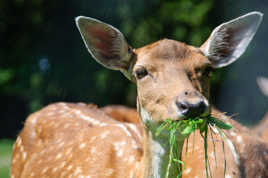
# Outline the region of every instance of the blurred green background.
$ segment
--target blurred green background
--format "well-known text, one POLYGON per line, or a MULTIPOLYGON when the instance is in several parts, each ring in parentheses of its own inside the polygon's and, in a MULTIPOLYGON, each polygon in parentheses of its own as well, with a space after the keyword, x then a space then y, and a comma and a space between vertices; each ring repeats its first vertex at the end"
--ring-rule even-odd
MULTIPOLYGON (((91 58, 84 45, 74 22, 74 18, 79 15, 89 16, 113 25, 122 31, 130 45, 136 48, 163 38, 170 38, 185 42, 192 45, 199 46, 207 39, 211 31, 218 25, 225 21, 255 10, 268 14, 268 2, 264 0, 251 1, 247 0, 227 0, 223 1, 211 0, 108 0, 71 0, 67 1, 61 0, 48 1, 42 0, 0 0, 0 116, 0 170, 0 178, 8 177, 8 170, 10 159, 12 142, 23 126, 23 123, 28 114, 35 111, 50 103, 61 101, 94 103, 100 106, 111 104, 121 104, 135 107, 136 91, 135 85, 131 83, 120 73, 103 68, 91 58)), ((264 20, 256 36, 246 52, 239 61, 229 67, 216 71, 213 76, 212 93, 212 102, 220 109, 230 114, 239 113, 236 119, 248 125, 256 123, 268 109, 268 100, 259 90, 255 81, 257 76, 268 76, 268 54, 266 50, 268 38, 266 34, 268 26, 268 22, 264 15, 264 20)))

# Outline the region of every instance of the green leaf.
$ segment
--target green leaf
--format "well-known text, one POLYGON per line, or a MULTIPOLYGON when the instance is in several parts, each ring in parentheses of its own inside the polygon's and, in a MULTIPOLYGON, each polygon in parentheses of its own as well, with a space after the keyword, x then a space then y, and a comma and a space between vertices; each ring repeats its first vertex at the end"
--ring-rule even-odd
POLYGON ((180 160, 174 158, 173 161, 178 163, 182 165, 184 165, 184 162, 180 160))
POLYGON ((217 126, 218 127, 222 129, 228 130, 232 128, 232 125, 224 122, 216 118, 212 117, 210 117, 210 121, 211 119, 210 123, 211 122, 217 126))
POLYGON ((192 125, 190 125, 186 126, 182 131, 181 134, 184 135, 188 135, 192 133, 195 129, 193 129, 192 125))

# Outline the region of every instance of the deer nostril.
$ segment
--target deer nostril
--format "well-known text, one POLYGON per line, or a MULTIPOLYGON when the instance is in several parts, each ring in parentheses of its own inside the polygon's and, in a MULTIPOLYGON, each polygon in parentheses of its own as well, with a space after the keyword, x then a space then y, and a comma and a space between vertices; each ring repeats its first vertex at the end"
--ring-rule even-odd
POLYGON ((186 112, 187 109, 188 111, 188 106, 189 108, 188 104, 182 101, 176 101, 176 104, 178 108, 182 111, 186 112))
POLYGON ((182 110, 186 110, 187 108, 186 104, 181 103, 180 106, 180 107, 182 110))

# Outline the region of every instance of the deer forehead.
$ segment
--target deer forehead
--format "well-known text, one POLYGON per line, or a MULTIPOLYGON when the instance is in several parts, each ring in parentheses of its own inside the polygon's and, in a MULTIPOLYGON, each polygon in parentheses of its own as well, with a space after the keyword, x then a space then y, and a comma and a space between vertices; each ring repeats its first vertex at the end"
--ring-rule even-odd
POLYGON ((191 71, 195 69, 202 68, 202 67, 210 64, 209 60, 202 53, 199 49, 194 47, 174 40, 164 39, 138 49, 134 51, 137 55, 137 61, 134 70, 140 66, 148 67, 147 69, 152 71, 157 70, 158 72, 161 70, 168 69, 168 72, 172 73, 172 68, 176 68, 185 71, 191 71))

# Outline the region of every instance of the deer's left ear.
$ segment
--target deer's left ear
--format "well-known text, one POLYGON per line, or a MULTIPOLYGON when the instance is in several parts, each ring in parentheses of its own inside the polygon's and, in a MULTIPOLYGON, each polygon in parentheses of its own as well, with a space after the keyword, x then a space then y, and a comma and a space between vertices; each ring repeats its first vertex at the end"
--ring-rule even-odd
POLYGON ((129 77, 128 71, 131 67, 133 63, 133 57, 134 53, 127 43, 123 35, 119 30, 114 27, 110 25, 95 19, 88 17, 80 16, 76 18, 76 23, 85 44, 89 52, 95 60, 104 66, 110 69, 119 70, 129 77))
POLYGON ((207 41, 200 47, 201 51, 204 53, 212 63, 213 67, 218 68, 226 66, 237 60, 245 51, 255 34, 262 20, 263 13, 258 12, 252 12, 237 18, 228 22, 222 24, 216 28, 214 30, 207 41))

